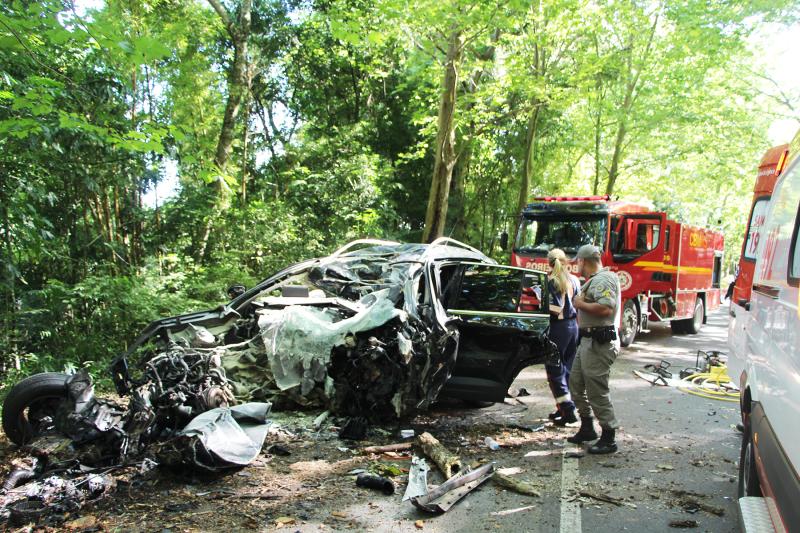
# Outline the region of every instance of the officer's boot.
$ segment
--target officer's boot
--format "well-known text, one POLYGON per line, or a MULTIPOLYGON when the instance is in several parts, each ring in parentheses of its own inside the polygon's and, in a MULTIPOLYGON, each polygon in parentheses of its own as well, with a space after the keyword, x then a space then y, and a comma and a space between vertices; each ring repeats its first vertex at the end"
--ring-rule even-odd
POLYGON ((594 419, 591 417, 580 417, 581 425, 579 431, 574 435, 567 438, 567 441, 571 443, 578 444, 585 442, 594 440, 598 438, 598 436, 594 428, 594 419))
POLYGON ((589 447, 588 452, 591 454, 608 454, 616 452, 618 449, 617 443, 615 441, 615 430, 613 429, 602 428, 602 434, 599 440, 593 446, 589 447))
POLYGON ((570 423, 574 423, 578 421, 576 414, 576 408, 569 402, 565 402, 559 405, 559 412, 560 416, 553 420, 555 426, 563 427, 570 423))

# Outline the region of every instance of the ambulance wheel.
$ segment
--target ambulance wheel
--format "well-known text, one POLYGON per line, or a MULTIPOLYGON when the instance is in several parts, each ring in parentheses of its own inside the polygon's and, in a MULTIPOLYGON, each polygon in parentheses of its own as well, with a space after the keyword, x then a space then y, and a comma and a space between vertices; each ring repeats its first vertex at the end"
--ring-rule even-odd
POLYGON ((738 497, 751 496, 762 496, 762 493, 756 467, 755 452, 751 431, 749 427, 745 426, 745 430, 742 438, 742 442, 739 465, 738 486, 738 497))
POLYGON ((704 307, 702 299, 698 298, 696 301, 694 311, 692 318, 685 321, 686 327, 686 332, 690 334, 698 334, 702 326, 704 319, 704 307))
POLYGON ((638 328, 638 317, 637 306, 633 300, 627 300, 624 305, 622 315, 620 333, 620 343, 622 347, 626 347, 632 344, 635 338, 638 328))

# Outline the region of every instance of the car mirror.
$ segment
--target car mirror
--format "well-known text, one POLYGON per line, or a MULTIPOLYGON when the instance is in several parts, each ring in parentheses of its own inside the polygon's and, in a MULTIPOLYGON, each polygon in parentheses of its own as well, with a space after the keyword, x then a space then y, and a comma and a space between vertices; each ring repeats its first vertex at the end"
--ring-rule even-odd
POLYGON ((226 289, 226 293, 230 299, 234 299, 240 296, 246 292, 246 287, 242 284, 233 284, 226 289))
POLYGON ((504 251, 506 251, 508 247, 509 241, 509 235, 507 231, 503 231, 500 237, 500 248, 504 251))

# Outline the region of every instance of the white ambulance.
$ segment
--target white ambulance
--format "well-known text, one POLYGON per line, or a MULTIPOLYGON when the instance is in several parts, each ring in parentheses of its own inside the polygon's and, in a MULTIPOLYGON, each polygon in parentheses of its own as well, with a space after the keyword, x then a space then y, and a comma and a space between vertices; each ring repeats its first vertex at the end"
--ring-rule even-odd
MULTIPOLYGON (((737 372, 732 379, 740 378, 742 423, 744 427, 739 476, 739 501, 743 531, 800 531, 800 385, 800 235, 800 158, 796 157, 778 179, 767 209, 756 254, 750 307, 744 327, 744 342, 733 346, 731 356, 743 363, 741 373, 737 372)), ((794 144, 800 140, 799 135, 792 144, 792 153, 797 153, 794 144)))

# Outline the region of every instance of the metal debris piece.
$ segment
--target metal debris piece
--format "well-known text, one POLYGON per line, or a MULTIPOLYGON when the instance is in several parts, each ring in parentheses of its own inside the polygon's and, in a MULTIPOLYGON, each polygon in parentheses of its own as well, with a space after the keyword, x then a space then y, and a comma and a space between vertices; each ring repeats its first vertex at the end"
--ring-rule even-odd
POLYGON ((443 513, 447 511, 461 499, 492 476, 495 470, 495 463, 489 463, 471 472, 455 476, 424 495, 411 499, 412 504, 422 510, 432 513, 443 513))
POLYGON ((430 468, 424 458, 413 456, 408 478, 408 483, 402 501, 406 501, 413 498, 421 496, 426 494, 428 490, 427 483, 427 475, 430 468))
POLYGON ((207 411, 196 417, 180 432, 176 438, 158 445, 157 457, 165 464, 174 466, 185 465, 211 471, 216 471, 248 465, 259 455, 271 423, 267 418, 271 408, 270 403, 249 403, 231 407, 221 407, 207 411))

